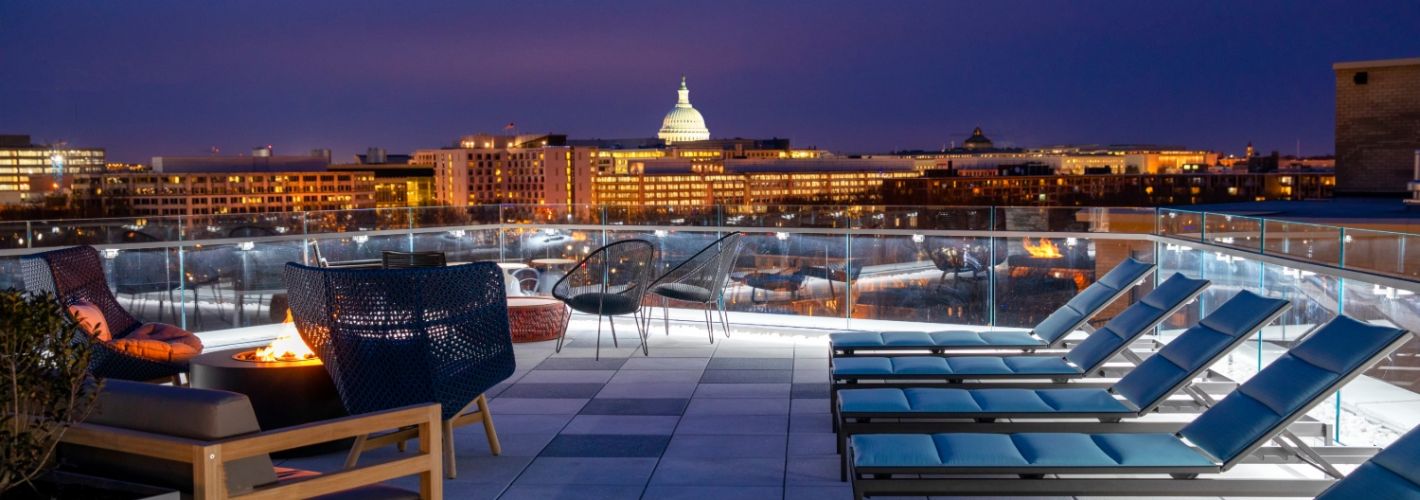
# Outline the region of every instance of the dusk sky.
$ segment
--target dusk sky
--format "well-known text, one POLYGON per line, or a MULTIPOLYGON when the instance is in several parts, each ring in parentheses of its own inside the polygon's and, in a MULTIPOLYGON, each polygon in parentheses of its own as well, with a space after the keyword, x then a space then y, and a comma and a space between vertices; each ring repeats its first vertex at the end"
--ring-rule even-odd
POLYGON ((272 144, 280 155, 331 147, 338 162, 373 145, 395 152, 445 146, 464 133, 497 132, 513 121, 521 133, 553 132, 581 138, 654 137, 683 73, 714 137, 790 137, 795 144, 851 153, 913 148, 934 149, 965 138, 978 124, 1000 145, 1021 146, 1072 143, 1166 143, 1238 153, 1248 140, 1265 150, 1328 154, 1333 150, 1334 61, 1420 57, 1420 2, 1411 0, 1351 2, 1231 1, 1205 2, 1074 1, 874 2, 854 1, 744 2, 381 2, 301 0, 224 2, 158 1, 116 2, 4 1, 0 6, 0 133, 28 133, 38 141, 107 148, 111 160, 147 162, 154 155, 203 155, 216 145, 225 154, 247 153, 252 146, 272 144))

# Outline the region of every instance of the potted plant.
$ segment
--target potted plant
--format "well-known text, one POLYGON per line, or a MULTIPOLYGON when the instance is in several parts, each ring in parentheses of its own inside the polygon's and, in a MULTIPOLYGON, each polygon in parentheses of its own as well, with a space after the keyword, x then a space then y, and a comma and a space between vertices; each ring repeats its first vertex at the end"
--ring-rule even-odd
POLYGON ((88 371, 91 351, 86 332, 51 295, 30 295, 14 290, 0 291, 0 498, 147 498, 170 491, 51 470, 55 464, 55 451, 64 433, 70 426, 83 420, 92 409, 101 384, 88 371))

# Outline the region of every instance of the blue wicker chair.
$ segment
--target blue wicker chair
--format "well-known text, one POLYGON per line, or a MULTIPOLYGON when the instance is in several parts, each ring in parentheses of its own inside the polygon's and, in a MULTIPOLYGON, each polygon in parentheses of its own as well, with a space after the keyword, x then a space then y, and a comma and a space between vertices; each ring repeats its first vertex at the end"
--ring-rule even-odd
POLYGON ((736 231, 716 240, 687 259, 673 267, 650 284, 649 293, 661 297, 664 325, 669 335, 668 303, 671 299, 700 304, 704 313, 709 339, 713 345, 713 320, 710 312, 712 308, 717 310, 724 335, 729 338, 730 332, 722 298, 729 272, 733 266, 742 246, 743 233, 736 231))
MULTIPOLYGON (((97 306, 102 314, 108 330, 114 339, 121 339, 133 332, 144 324, 121 306, 108 285, 99 252, 91 246, 77 246, 27 255, 21 258, 26 290, 32 293, 51 293, 65 308, 81 301, 97 306)), ((89 369, 98 377, 142 381, 178 381, 179 374, 187 373, 187 362, 163 362, 132 356, 119 351, 101 341, 92 341, 93 351, 89 369)), ((84 336, 87 341, 93 338, 84 336)))
MULTIPOLYGON (((455 478, 453 428, 481 422, 494 455, 502 452, 483 392, 511 376, 515 368, 502 272, 493 262, 480 262, 462 266, 397 269, 356 269, 318 268, 288 263, 284 275, 289 292, 292 313, 298 332, 324 363, 348 412, 355 415, 428 402, 441 403, 444 429, 444 456, 447 477, 455 478)), ((363 450, 405 442, 414 437, 412 429, 358 438, 345 464, 353 468, 363 450)))
MULTIPOLYGON (((575 311, 598 316, 596 359, 599 359, 601 324, 601 316, 610 318, 613 343, 617 347, 614 316, 633 314, 644 354, 649 355, 646 343, 645 325, 641 315, 643 297, 651 282, 656 248, 648 240, 630 239, 615 242, 599 248, 580 261, 577 265, 552 286, 552 295, 575 311)), ((567 322, 571 320, 569 313, 555 350, 559 353, 565 340, 567 322)))

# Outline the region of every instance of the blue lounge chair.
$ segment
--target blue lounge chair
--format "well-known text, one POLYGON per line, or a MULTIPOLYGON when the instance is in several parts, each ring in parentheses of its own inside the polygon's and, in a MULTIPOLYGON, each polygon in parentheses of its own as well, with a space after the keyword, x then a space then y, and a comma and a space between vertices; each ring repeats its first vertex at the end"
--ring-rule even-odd
POLYGON ((1404 435, 1339 481, 1317 496, 1317 500, 1344 500, 1360 498, 1383 499, 1413 499, 1420 498, 1420 428, 1415 428, 1404 435))
POLYGON ((932 332, 910 331, 868 332, 838 332, 830 334, 830 349, 834 356, 851 356, 861 351, 915 351, 985 349, 1020 349, 1029 350, 1060 347, 1069 333, 1074 332, 1106 307, 1146 278, 1156 266, 1131 258, 1126 259, 1054 312, 1030 331, 983 331, 949 330, 932 332))
POLYGON ((1282 449, 1301 454, 1303 463, 1312 463, 1334 478, 1339 476, 1329 464, 1314 462, 1321 454, 1283 432, 1318 403, 1410 339, 1406 330, 1362 323, 1341 315, 1309 336, 1176 433, 971 433, 855 435, 850 441, 850 476, 856 499, 876 495, 1094 495, 1313 496, 1332 484, 1333 479, 1200 479, 1199 474, 1217 474, 1230 470, 1279 434, 1290 439, 1282 449), (980 478, 983 474, 1021 475, 1022 479, 980 478), (1132 477, 1137 474, 1168 474, 1172 478, 1132 477), (1046 476, 1069 473, 1066 478, 1046 476))
MULTIPOLYGON (((904 432, 965 432, 1102 430, 1100 424, 1088 422, 1019 422, 1023 420, 1093 418, 1105 423, 1140 417, 1155 411, 1170 397, 1265 325, 1270 323, 1287 310, 1287 300, 1265 298, 1243 290, 1132 370, 1110 388, 1055 387, 1051 388, 882 388, 841 390, 835 410, 840 453, 853 434, 904 432), (977 423, 950 423, 942 419, 969 419, 977 423), (984 424, 1000 418, 1010 418, 1012 423, 984 424)), ((1164 421, 1165 427, 1178 425, 1164 421)))
POLYGON ((1049 379, 1056 382, 1085 377, 1095 372, 1135 340, 1193 300, 1210 284, 1207 280, 1198 280, 1175 274, 1063 355, 1047 354, 1000 356, 895 356, 836 358, 833 362, 831 373, 834 392, 847 385, 867 380, 880 380, 886 383, 935 381, 952 384, 969 379, 1049 379))

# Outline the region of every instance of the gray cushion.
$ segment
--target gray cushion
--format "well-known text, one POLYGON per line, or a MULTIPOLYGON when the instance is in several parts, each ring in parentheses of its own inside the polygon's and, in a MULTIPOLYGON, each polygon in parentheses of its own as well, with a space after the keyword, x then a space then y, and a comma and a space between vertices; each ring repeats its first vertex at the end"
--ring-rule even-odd
MULTIPOLYGON (((261 431, 247 396, 231 392, 177 387, 109 379, 98 397, 97 406, 86 422, 94 424, 178 437, 207 441, 229 438, 261 431)), ((66 446, 61 455, 65 463, 89 474, 148 484, 160 485, 186 491, 192 491, 192 469, 188 464, 84 447, 66 446)), ((228 462, 226 468, 228 489, 232 495, 251 491, 254 487, 275 482, 277 478, 270 457, 263 455, 228 462)))
POLYGON ((676 300, 705 303, 710 303, 712 294, 711 291, 705 288, 689 284, 681 283, 665 283, 655 286, 650 290, 652 293, 676 300))

